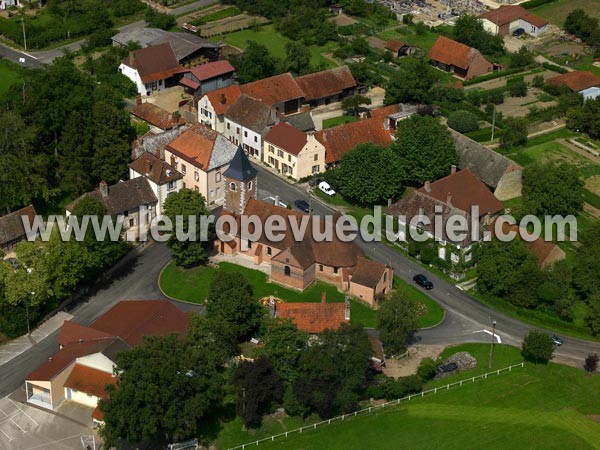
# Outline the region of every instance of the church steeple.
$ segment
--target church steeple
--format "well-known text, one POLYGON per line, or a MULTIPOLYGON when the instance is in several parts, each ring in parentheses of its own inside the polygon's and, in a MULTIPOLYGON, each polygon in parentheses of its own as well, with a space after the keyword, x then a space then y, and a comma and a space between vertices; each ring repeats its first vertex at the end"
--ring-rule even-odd
POLYGON ((248 199, 253 198, 257 199, 257 170, 253 167, 244 151, 240 146, 237 150, 227 170, 223 173, 224 187, 224 209, 236 213, 242 214, 248 199))

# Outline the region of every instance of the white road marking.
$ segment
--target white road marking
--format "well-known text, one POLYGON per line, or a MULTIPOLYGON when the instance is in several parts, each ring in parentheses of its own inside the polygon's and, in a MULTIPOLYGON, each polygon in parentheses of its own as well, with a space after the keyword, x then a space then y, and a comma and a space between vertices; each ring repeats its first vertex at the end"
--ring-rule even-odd
POLYGON ((10 440, 8 441, 12 441, 14 439, 6 433, 1 429, 0 428, 0 432, 10 440))
POLYGON ((484 329, 482 330, 475 331, 472 333, 485 333, 489 335, 494 335, 497 341, 497 343, 501 344, 502 343, 501 338, 498 333, 499 332, 493 333, 491 333, 493 332, 486 329, 484 329))

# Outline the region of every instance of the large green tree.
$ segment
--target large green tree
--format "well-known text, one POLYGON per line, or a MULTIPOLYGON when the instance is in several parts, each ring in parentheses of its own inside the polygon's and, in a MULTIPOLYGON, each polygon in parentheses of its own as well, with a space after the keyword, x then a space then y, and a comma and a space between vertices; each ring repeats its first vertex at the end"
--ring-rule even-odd
POLYGON ((377 313, 377 327, 381 341, 387 354, 398 355, 406 349, 407 341, 411 334, 418 329, 418 318, 419 320, 418 305, 412 301, 405 290, 398 290, 383 301, 377 313))
POLYGON ((360 109, 362 105, 371 105, 371 99, 364 95, 357 94, 353 96, 348 97, 343 100, 341 105, 344 110, 353 115, 358 116, 360 109))
POLYGON ((345 197, 361 204, 372 205, 387 201, 387 199, 397 197, 402 191, 402 181, 404 177, 404 170, 398 157, 390 148, 368 143, 358 145, 348 153, 343 155, 339 166, 330 177, 338 191, 345 197))
POLYGON ((199 192, 186 188, 174 193, 170 194, 165 201, 164 206, 165 215, 169 217, 175 230, 179 227, 177 223, 181 224, 181 229, 179 237, 177 232, 172 232, 167 244, 171 250, 173 259, 178 266, 189 267, 195 266, 205 262, 208 257, 208 249, 211 244, 214 230, 212 226, 208 227, 206 236, 203 236, 201 216, 206 216, 210 214, 206 206, 206 200, 199 192), (183 234, 193 233, 195 229, 195 238, 184 239, 183 234))
POLYGON ((309 48, 301 42, 295 41, 290 41, 285 45, 286 57, 284 61, 284 64, 287 70, 299 75, 301 75, 310 72, 311 53, 309 48))
POLYGON ((223 380, 216 363, 174 335, 164 337, 154 337, 146 338, 143 344, 119 355, 115 371, 119 376, 119 383, 106 387, 107 397, 100 400, 99 407, 104 413, 104 425, 101 430, 106 447, 117 446, 121 438, 132 443, 147 440, 160 442, 182 440, 193 436, 202 420, 207 418, 222 399, 223 380))
POLYGON ((439 74, 431 66, 426 59, 415 57, 407 57, 402 61, 400 70, 391 76, 386 87, 384 102, 386 105, 403 102, 410 103, 428 103, 430 100, 432 87, 436 84, 439 78, 439 74))
POLYGON ((575 215, 582 211, 584 202, 584 182, 580 179, 577 167, 567 163, 556 164, 552 163, 528 165, 523 172, 523 196, 525 212, 537 215, 575 215))
POLYGON ((241 340, 249 338, 253 333, 257 331, 264 313, 264 308, 259 304, 254 296, 252 287, 242 274, 235 272, 217 271, 210 285, 207 300, 207 318, 221 321, 231 327, 237 339, 241 340))
POLYGON ((504 42, 501 35, 493 35, 485 30, 481 21, 477 16, 469 15, 461 15, 456 21, 453 31, 453 38, 457 41, 469 46, 477 49, 487 55, 496 56, 504 53, 504 42))
POLYGON ((254 41, 248 41, 248 45, 242 54, 232 59, 231 62, 236 70, 236 75, 241 83, 247 83, 272 76, 283 72, 284 68, 281 60, 271 55, 267 47, 254 41))
POLYGON ((598 256, 600 253, 600 224, 596 222, 580 234, 579 241, 581 245, 577 247, 573 271, 573 284, 580 295, 584 297, 589 297, 593 295, 600 294, 600 264, 598 264, 598 256))
POLYGON ((509 148, 524 144, 527 142, 528 135, 527 122, 519 118, 509 117, 505 119, 505 126, 501 136, 501 147, 505 148, 509 148))
POLYGON ((555 347, 552 338, 547 333, 536 330, 532 330, 525 337, 522 344, 522 354, 525 359, 536 364, 540 363, 544 364, 548 363, 551 358, 555 347))
POLYGON ((588 311, 584 319, 586 326, 594 336, 600 335, 600 294, 596 294, 588 299, 588 311))
POLYGON ((453 139, 448 129, 434 117, 415 115, 398 123, 395 142, 392 144, 392 148, 400 158, 405 172, 404 179, 409 182, 422 184, 426 181, 433 181, 449 174, 453 164, 457 164, 458 159, 453 139))
POLYGON ((302 351, 308 346, 308 334, 300 330, 289 320, 278 321, 270 326, 267 333, 264 337, 264 345, 261 353, 268 357, 276 371, 285 382, 291 382, 298 378, 299 370, 298 362, 302 351))

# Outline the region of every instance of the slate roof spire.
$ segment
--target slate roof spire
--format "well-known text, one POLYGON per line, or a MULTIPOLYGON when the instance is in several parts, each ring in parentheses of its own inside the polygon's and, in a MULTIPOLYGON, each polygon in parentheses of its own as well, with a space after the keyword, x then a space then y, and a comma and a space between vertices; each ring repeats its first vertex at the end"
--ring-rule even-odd
POLYGON ((257 171, 250 162, 244 150, 239 146, 232 160, 228 169, 223 174, 226 178, 246 182, 256 177, 257 171))

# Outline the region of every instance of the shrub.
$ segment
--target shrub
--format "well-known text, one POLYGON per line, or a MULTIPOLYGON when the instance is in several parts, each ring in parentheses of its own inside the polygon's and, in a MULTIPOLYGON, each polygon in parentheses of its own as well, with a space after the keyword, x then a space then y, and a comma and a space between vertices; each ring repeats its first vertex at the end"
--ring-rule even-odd
POLYGON ((527 84, 522 80, 519 81, 514 83, 511 83, 508 88, 509 92, 512 97, 525 97, 527 94, 527 84))
POLYGON ((552 338, 546 333, 536 330, 531 330, 525 338, 522 344, 522 354, 525 359, 536 364, 541 363, 546 364, 551 358, 554 351, 554 344, 552 338))
POLYGON ((449 127, 461 133, 466 133, 478 130, 479 128, 478 118, 472 113, 468 111, 461 110, 451 113, 447 123, 449 127))
POLYGON ((532 86, 538 88, 542 88, 544 85, 544 79, 542 75, 537 75, 533 78, 532 82, 532 86))
POLYGON ((424 383, 434 378, 435 374, 436 374, 437 364, 432 358, 424 358, 419 365, 417 371, 417 375, 421 380, 424 383))

